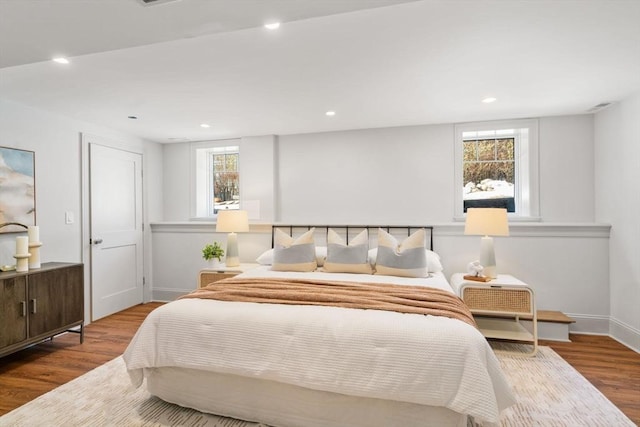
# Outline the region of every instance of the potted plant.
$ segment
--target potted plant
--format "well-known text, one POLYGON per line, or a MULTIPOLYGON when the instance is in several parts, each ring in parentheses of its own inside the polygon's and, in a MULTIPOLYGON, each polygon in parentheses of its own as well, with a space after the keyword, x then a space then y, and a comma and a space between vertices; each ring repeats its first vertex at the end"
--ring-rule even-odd
POLYGON ((210 261, 213 265, 220 263, 222 258, 224 255, 224 251, 217 241, 212 244, 207 244, 202 250, 202 255, 205 260, 210 261))

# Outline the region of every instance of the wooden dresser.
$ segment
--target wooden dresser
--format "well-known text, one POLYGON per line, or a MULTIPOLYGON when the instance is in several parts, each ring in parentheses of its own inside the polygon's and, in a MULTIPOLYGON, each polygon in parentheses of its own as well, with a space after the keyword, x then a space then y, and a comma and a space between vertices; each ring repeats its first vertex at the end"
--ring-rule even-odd
POLYGON ((63 263, 43 263, 41 268, 22 273, 10 272, 0 272, 0 357, 13 353, 33 344, 74 328, 80 335, 80 342, 83 343, 84 305, 84 283, 83 264, 63 263))

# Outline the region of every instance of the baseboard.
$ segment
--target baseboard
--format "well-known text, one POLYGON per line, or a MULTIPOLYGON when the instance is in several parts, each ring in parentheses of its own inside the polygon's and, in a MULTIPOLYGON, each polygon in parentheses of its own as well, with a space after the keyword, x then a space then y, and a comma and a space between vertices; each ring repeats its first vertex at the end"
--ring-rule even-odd
POLYGON ((640 330, 634 328, 616 319, 612 318, 610 320, 610 336, 617 341, 637 352, 640 353, 640 330))
POLYGON ((152 292, 152 300, 158 302, 168 302, 176 300, 179 297, 188 293, 188 291, 175 289, 160 289, 154 288, 152 292))
POLYGON ((610 327, 610 320, 609 316, 603 315, 586 315, 582 314, 566 313, 566 314, 577 322, 570 325, 569 330, 570 333, 592 334, 599 335, 609 335, 610 327))
MULTIPOLYGON (((538 339, 543 340, 570 342, 569 335, 569 324, 563 323, 555 323, 542 321, 538 320, 538 339)), ((532 321, 528 320, 522 320, 521 323, 529 332, 533 331, 532 321)))

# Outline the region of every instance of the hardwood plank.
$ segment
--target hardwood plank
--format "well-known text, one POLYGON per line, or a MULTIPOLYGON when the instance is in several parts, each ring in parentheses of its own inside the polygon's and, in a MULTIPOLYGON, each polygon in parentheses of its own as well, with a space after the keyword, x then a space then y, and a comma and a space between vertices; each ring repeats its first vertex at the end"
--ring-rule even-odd
MULTIPOLYGON (((66 334, 0 359, 0 416, 122 354, 145 317, 162 303, 150 303, 134 307, 92 323, 85 328, 85 343, 80 345, 78 334, 66 334)), ((571 342, 540 341, 540 345, 547 345, 552 348, 595 386, 637 424, 640 422, 640 355, 609 337, 571 334, 571 342)))
POLYGON ((50 341, 46 341, 0 359, 0 416, 49 391, 56 387, 72 380, 122 354, 141 323, 151 311, 162 304, 158 303, 150 303, 136 306, 119 313, 101 319, 86 326, 84 344, 79 344, 79 334, 68 333, 58 336, 50 341))
POLYGON ((548 345, 576 369, 635 423, 640 425, 640 354, 609 337, 605 336, 570 334, 571 343, 548 341, 540 341, 540 345, 548 345))

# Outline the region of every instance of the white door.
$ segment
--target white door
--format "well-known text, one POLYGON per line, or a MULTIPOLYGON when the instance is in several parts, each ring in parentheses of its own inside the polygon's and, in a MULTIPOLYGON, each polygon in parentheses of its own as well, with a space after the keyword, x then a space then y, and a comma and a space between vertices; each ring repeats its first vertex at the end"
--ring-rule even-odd
POLYGON ((92 143, 89 143, 90 208, 92 321, 98 319, 143 302, 143 247, 142 184, 141 155, 92 143))

